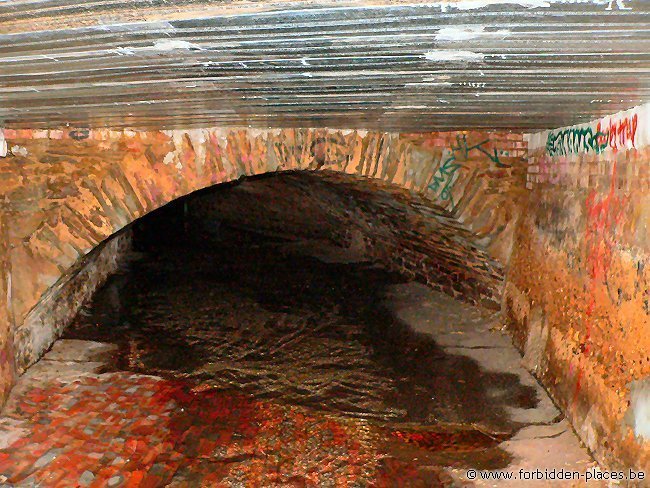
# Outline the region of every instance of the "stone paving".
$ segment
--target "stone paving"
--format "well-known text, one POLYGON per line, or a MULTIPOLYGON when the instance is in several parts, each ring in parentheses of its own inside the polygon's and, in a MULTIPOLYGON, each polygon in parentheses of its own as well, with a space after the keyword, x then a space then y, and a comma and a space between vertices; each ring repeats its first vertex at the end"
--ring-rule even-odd
MULTIPOLYGON (((89 372, 85 366, 101 364, 96 362, 80 363, 61 356, 61 350, 70 349, 73 353, 82 341, 60 341, 58 351, 41 361, 37 377, 30 370, 14 393, 0 423, 0 475, 3 482, 15 486, 90 487, 231 486, 393 486, 397 478, 409 484, 441 485, 440 473, 421 474, 413 464, 396 459, 382 452, 380 439, 387 433, 360 420, 344 420, 299 407, 257 400, 245 395, 195 387, 183 382, 124 372, 100 374, 89 372), (49 378, 43 369, 56 370, 59 362, 70 366, 63 377, 49 378)), ((441 450, 458 448, 459 433, 439 432, 437 439, 441 450)), ((396 440, 407 435, 392 432, 396 440)), ((423 441, 419 439, 404 439, 408 443, 423 441)), ((466 440, 477 442, 469 435, 466 440)))

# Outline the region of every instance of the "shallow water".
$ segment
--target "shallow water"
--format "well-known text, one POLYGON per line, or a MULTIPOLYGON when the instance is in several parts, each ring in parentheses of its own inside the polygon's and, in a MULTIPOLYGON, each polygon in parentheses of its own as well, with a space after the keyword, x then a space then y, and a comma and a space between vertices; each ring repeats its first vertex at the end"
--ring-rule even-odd
POLYGON ((520 426, 509 419, 505 407, 534 408, 536 401, 533 389, 520 385, 516 375, 483 371, 472 359, 447 353, 430 336, 414 333, 383 305, 386 290, 405 279, 368 262, 326 263, 296 250, 289 242, 225 228, 217 240, 155 244, 151 239, 140 246, 142 250, 100 290, 63 336, 119 344, 112 370, 154 374, 183 383, 189 391, 267 401, 284 408, 301 408, 339 420, 353 430, 368 432, 402 468, 384 469, 388 486, 392 476, 404 478, 403 463, 413 467, 412 477, 424 483, 437 467, 450 465, 498 468, 506 466, 511 458, 496 445, 513 435, 520 426), (492 393, 496 389, 504 392, 496 399, 492 393))

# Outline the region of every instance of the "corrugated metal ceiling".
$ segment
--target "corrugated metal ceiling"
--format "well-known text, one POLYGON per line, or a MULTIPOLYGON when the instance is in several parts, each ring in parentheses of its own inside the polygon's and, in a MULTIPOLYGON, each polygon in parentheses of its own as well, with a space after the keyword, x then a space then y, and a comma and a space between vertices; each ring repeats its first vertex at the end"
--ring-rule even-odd
POLYGON ((463 0, 433 3, 277 2, 126 0, 12 0, 0 3, 0 123, 10 127, 103 126, 148 128, 229 125, 266 127, 319 126, 409 131, 441 129, 497 128, 524 130, 567 126, 650 101, 650 2, 645 0, 521 0, 513 2, 493 0, 463 0))

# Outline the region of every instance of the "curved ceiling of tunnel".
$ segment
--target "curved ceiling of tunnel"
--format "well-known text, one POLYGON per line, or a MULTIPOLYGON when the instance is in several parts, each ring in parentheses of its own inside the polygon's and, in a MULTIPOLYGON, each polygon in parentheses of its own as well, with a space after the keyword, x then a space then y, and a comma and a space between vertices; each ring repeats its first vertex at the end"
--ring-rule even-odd
POLYGON ((649 101, 650 59, 650 2, 646 0, 462 0, 413 4, 398 2, 259 2, 187 0, 134 2, 127 0, 8 0, 0 3, 0 126, 34 128, 69 126, 156 128, 214 126, 363 128, 402 131, 489 128, 524 130, 557 127, 583 122, 649 101))

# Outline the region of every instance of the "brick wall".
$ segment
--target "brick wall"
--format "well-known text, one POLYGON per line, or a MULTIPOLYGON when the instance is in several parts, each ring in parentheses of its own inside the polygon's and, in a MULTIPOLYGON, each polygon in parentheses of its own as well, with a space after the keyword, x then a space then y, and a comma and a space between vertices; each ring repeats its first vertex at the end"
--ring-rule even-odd
MULTIPOLYGON (((507 270, 503 307, 509 326, 528 366, 538 375, 567 414, 587 445, 607 464, 647 467, 650 463, 647 413, 650 409, 650 343, 648 273, 650 110, 645 107, 588 124, 531 135, 527 175, 525 140, 516 134, 465 132, 406 134, 308 129, 259 131, 232 129, 150 132, 98 130, 5 131, 10 155, 0 159, 0 185, 3 194, 0 221, 0 304, 0 399, 13 380, 15 351, 27 350, 14 342, 29 313, 37 309, 51 288, 75 270, 80 260, 100 243, 137 218, 177 198, 197 190, 245 176, 290 170, 331 172, 378 181, 364 186, 330 174, 310 183, 321 188, 315 193, 302 183, 291 186, 294 205, 312 197, 341 211, 323 213, 345 228, 359 231, 370 255, 449 292, 470 294, 471 276, 487 276, 502 268, 507 270), (487 271, 476 263, 489 263, 487 271), (434 281, 432 269, 441 272, 434 281)), ((349 241, 351 233, 332 234, 349 241)))
POLYGON ((647 106, 587 124, 531 135, 527 185, 531 193, 519 223, 505 290, 504 308, 516 343, 523 351, 528 365, 551 391, 588 447, 605 464, 650 467, 650 312, 649 306, 650 262, 648 225, 650 221, 650 119, 647 106))

